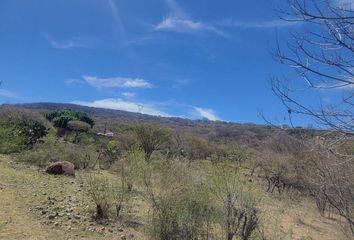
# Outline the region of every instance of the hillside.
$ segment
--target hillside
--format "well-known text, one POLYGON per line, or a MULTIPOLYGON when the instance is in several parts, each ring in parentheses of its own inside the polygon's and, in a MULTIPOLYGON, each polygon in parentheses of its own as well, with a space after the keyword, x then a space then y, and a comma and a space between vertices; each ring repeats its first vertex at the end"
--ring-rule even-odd
MULTIPOLYGON (((319 184, 328 185, 332 195, 336 197, 332 182, 323 182, 323 176, 317 172, 326 174, 329 165, 336 167, 328 174, 339 173, 341 178, 325 177, 338 186, 352 189, 352 165, 343 165, 342 157, 328 155, 316 141, 337 140, 335 135, 329 135, 325 138, 316 138, 324 132, 299 128, 284 130, 269 126, 157 117, 121 111, 85 107, 65 104, 37 103, 0 107, 0 190, 1 194, 0 219, 0 239, 60 239, 93 239, 159 239, 163 240, 212 239, 282 240, 287 239, 345 239, 350 229, 343 213, 329 206, 329 201, 324 198, 319 184), (115 132, 112 137, 98 134, 106 130, 115 132), (333 165, 334 160, 341 164, 333 165)), ((352 154, 353 148, 352 142, 346 141, 336 149, 342 154, 352 154)))
MULTIPOLYGON (((123 124, 148 123, 166 126, 180 132, 188 133, 206 138, 213 141, 220 142, 234 142, 243 147, 248 147, 254 149, 262 149, 265 142, 270 138, 282 133, 277 128, 266 125, 258 125, 250 123, 243 124, 230 122, 201 120, 192 120, 180 118, 173 118, 153 116, 149 115, 124 111, 89 107, 72 104, 56 103, 33 103, 29 104, 5 105, 3 106, 11 106, 28 109, 43 113, 60 109, 69 109, 82 111, 88 113, 95 121, 94 131, 99 132, 103 132, 105 128, 109 131, 116 132, 119 127, 123 124)), ((301 129, 288 129, 289 132, 296 136, 298 131, 304 132, 311 135, 322 132, 318 130, 299 128, 301 129)))

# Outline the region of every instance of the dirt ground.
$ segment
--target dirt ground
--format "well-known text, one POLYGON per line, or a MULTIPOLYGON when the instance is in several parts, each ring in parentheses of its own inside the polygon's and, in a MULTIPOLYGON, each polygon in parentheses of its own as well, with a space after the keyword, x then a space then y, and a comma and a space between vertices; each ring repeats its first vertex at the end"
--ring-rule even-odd
MULTIPOLYGON (((37 240, 58 239, 117 239, 121 240, 136 239, 148 239, 148 235, 142 226, 129 227, 125 224, 113 223, 97 224, 91 218, 94 207, 90 201, 85 197, 79 180, 71 177, 55 176, 50 176, 35 168, 25 166, 14 162, 8 156, 0 155, 0 239, 33 239, 37 240)), ((264 196, 261 207, 263 213, 264 231, 268 238, 272 240, 294 239, 335 240, 347 239, 341 228, 342 220, 336 216, 331 218, 321 217, 310 200, 300 200, 293 202, 283 197, 264 196)), ((138 219, 144 219, 138 214, 146 214, 142 199, 136 199, 137 204, 133 205, 132 214, 136 214, 138 219)))

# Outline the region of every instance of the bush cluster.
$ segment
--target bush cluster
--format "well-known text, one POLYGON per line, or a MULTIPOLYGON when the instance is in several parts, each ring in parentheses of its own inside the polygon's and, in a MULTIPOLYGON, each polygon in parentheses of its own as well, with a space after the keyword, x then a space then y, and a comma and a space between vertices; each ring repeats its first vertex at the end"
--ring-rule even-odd
POLYGON ((4 153, 7 154, 11 153, 20 152, 26 149, 30 149, 42 138, 47 135, 48 131, 47 125, 44 119, 40 116, 29 111, 15 108, 1 107, 0 110, 0 153, 4 153))
POLYGON ((94 122, 92 118, 89 117, 87 113, 81 111, 69 110, 57 110, 59 111, 54 111, 47 114, 46 113, 46 118, 51 122, 52 122, 55 127, 62 128, 67 128, 70 121, 80 121, 88 124, 91 128, 94 126, 94 122))

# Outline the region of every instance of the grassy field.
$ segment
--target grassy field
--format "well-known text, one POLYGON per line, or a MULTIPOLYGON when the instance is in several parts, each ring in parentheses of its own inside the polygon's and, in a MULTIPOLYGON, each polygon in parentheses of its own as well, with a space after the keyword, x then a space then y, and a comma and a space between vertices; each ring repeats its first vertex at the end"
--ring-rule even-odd
MULTIPOLYGON (((79 173, 79 177, 75 178, 60 176, 54 176, 48 175, 34 167, 30 167, 17 163, 5 155, 0 155, 0 239, 149 239, 147 231, 144 227, 146 223, 149 210, 148 204, 142 199, 137 196, 132 199, 129 209, 130 218, 135 221, 112 221, 101 224, 97 224, 92 218, 94 207, 93 203, 86 197, 79 179, 85 172, 79 173)), ((313 239, 330 240, 345 239, 339 224, 340 220, 321 217, 316 210, 314 205, 305 199, 294 201, 285 196, 278 196, 263 194, 261 202, 263 229, 268 239, 313 239)), ((103 171, 100 173, 114 180, 116 175, 103 171)))

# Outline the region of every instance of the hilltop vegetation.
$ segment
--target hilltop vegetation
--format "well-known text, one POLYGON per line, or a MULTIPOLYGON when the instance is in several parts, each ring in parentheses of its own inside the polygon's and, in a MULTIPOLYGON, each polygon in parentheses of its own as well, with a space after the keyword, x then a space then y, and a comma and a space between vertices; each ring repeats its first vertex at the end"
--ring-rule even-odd
MULTIPOLYGON (((350 223, 353 206, 350 193, 353 182, 351 165, 339 166, 327 175, 317 175, 316 171, 334 158, 313 150, 314 146, 309 144, 309 139, 334 140, 341 136, 337 133, 327 134, 327 139, 320 139, 321 131, 298 129, 285 131, 271 127, 151 117, 143 115, 74 106, 41 104, 21 106, 27 109, 6 106, 0 108, 1 120, 0 125, 2 140, 0 144, 0 152, 7 155, 2 155, 0 171, 3 181, 0 188, 6 199, 6 213, 1 213, 0 237, 7 238, 19 223, 32 230, 26 235, 22 230, 13 235, 18 240, 29 236, 37 240, 41 230, 45 232, 42 238, 59 239, 55 233, 64 229, 66 238, 83 239, 218 239, 334 239, 350 238, 350 223), (68 161, 74 164, 76 171, 76 178, 49 175, 43 172, 52 162, 68 161), (332 187, 333 180, 341 186, 342 199, 338 198, 337 189, 332 187), (114 137, 101 136, 96 133, 113 131, 114 137), (342 200, 343 208, 329 201, 342 200), (319 177, 328 177, 318 185, 319 177), (330 187, 325 193, 321 187, 330 187)), ((352 155, 353 142, 345 141, 337 151, 352 155)))

